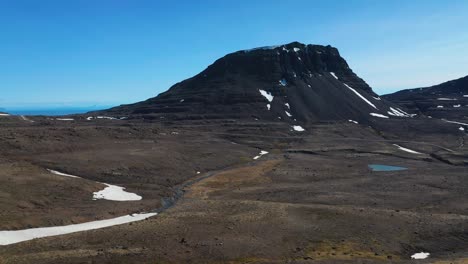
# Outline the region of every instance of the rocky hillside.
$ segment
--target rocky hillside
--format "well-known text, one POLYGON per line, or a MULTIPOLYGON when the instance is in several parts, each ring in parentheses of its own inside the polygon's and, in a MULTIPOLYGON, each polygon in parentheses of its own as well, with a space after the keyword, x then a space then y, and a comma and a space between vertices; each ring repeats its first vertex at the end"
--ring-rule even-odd
POLYGON ((468 118, 468 76, 462 78, 450 81, 437 85, 429 87, 404 90, 383 96, 386 99, 403 106, 413 111, 436 118, 457 119, 461 119, 468 118))
POLYGON ((246 118, 304 123, 320 121, 351 120, 361 122, 365 122, 373 118, 410 117, 406 112, 378 97, 367 83, 356 75, 341 56, 336 48, 330 46, 308 45, 294 42, 289 44, 280 46, 264 47, 232 53, 218 60, 196 76, 176 84, 167 91, 145 101, 133 104, 119 106, 100 113, 108 115, 142 115, 147 118, 184 119, 219 118, 246 118))

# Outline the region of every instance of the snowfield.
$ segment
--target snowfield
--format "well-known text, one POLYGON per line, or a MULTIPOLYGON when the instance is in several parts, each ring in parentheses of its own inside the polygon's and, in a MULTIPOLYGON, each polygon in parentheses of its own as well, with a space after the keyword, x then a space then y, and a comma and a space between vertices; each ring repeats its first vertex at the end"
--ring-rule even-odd
POLYGON ((437 98, 437 100, 444 101, 451 101, 456 100, 458 99, 452 98, 437 98))
POLYGON ((330 72, 330 73, 334 78, 338 80, 338 78, 334 72, 330 72))
MULTIPOLYGON (((103 190, 93 193, 93 200, 101 199, 115 201, 134 201, 141 200, 142 197, 134 193, 127 192, 124 187, 122 187, 105 183, 97 182, 103 184, 107 186, 103 190)), ((66 177, 77 178, 84 179, 78 176, 68 174, 53 170, 46 169, 53 174, 66 177)))
POLYGON ((259 90, 259 91, 263 97, 264 96, 269 102, 272 102, 274 98, 274 96, 270 95, 272 94, 268 92, 263 90, 259 90))
POLYGON ((403 147, 396 144, 392 144, 397 147, 398 147, 398 149, 409 153, 416 154, 422 154, 422 153, 406 148, 403 147))
POLYGON ((93 193, 93 199, 96 200, 101 199, 115 201, 135 201, 140 200, 143 198, 142 197, 134 193, 126 192, 124 187, 114 186, 116 185, 104 184, 108 187, 100 191, 96 192, 93 193))
POLYGON ((402 110, 398 108, 396 109, 392 107, 390 107, 390 110, 392 111, 387 111, 388 114, 393 116, 404 117, 409 117, 410 115, 402 110))
POLYGON ((363 96, 353 88, 348 85, 344 83, 343 84, 357 95, 368 104, 373 107, 373 108, 378 109, 376 106, 363 96))
POLYGON ((253 159, 256 160, 263 156, 264 155, 268 154, 270 152, 265 151, 261 150, 263 151, 260 151, 259 155, 254 157, 253 159))
POLYGON ((111 219, 88 222, 85 223, 62 226, 35 228, 20 230, 4 231, 0 231, 0 245, 7 245, 17 243, 34 239, 39 238, 62 235, 66 234, 97 229, 133 222, 140 221, 156 215, 158 213, 143 213, 141 214, 135 214, 123 216, 111 219))
POLYGON ((306 130, 302 127, 298 125, 294 125, 293 128, 294 131, 301 132, 305 131, 306 130))
POLYGON ((375 113, 370 113, 371 116, 377 117, 384 118, 388 119, 390 117, 381 114, 375 113))
POLYGON ((64 173, 49 169, 46 169, 53 174, 55 174, 61 176, 69 177, 74 178, 81 178, 81 177, 68 174, 64 173))
POLYGON ((430 253, 420 252, 421 253, 416 253, 411 256, 411 259, 427 259, 425 258, 429 257, 430 253))

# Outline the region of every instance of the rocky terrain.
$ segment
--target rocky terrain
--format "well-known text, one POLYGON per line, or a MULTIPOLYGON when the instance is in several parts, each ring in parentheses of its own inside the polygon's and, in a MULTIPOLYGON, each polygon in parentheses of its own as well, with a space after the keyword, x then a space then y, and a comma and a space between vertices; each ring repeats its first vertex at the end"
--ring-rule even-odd
POLYGON ((287 45, 235 52, 217 61, 197 76, 175 85, 169 91, 147 101, 92 113, 59 117, 33 116, 0 116, 0 244, 10 231, 47 227, 51 228, 147 213, 153 214, 144 220, 103 228, 0 245, 0 263, 317 263, 463 263, 468 261, 467 236, 468 197, 466 193, 468 167, 467 125, 445 121, 449 117, 428 118, 424 112, 406 105, 400 106, 376 95, 368 85, 353 72, 334 47, 292 43, 287 45), (105 184, 119 185, 142 199, 120 201, 94 198, 93 194, 105 188, 105 184))

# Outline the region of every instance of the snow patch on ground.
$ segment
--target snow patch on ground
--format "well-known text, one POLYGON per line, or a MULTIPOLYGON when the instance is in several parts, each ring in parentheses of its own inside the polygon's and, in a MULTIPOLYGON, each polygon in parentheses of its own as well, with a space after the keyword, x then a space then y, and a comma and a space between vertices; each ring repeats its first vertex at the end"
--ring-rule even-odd
POLYGON ((0 113, 0 116, 11 116, 8 114, 4 113, 0 113))
MULTIPOLYGON (((85 119, 89 121, 91 120, 96 119, 105 119, 112 120, 116 120, 118 119, 114 117, 102 116, 90 116, 85 119)), ((120 118, 121 120, 126 118, 120 118)))
POLYGON ((398 149, 409 153, 416 154, 422 154, 422 153, 406 148, 403 147, 396 144, 392 144, 397 147, 398 147, 398 149))
POLYGON ((274 98, 274 96, 270 93, 266 91, 262 90, 259 90, 259 91, 263 97, 264 96, 269 102, 272 102, 274 98))
POLYGON ((88 222, 85 223, 62 226, 35 228, 21 230, 5 231, 0 231, 0 245, 6 245, 13 244, 34 239, 39 238, 62 235, 66 234, 97 229, 118 225, 139 221, 146 219, 153 216, 157 215, 157 213, 143 213, 141 214, 135 214, 123 216, 111 219, 88 222))
POLYGON ((373 108, 378 109, 376 106, 367 99, 354 89, 348 85, 344 83, 344 85, 352 91, 368 104, 373 107, 373 108))
POLYGON ((416 253, 411 256, 411 259, 425 259, 429 257, 430 253, 420 252, 421 253, 416 253))
POLYGON ((74 178, 81 178, 81 177, 68 174, 53 170, 49 169, 46 169, 53 174, 55 174, 61 176, 69 177, 74 178))
POLYGON ((392 111, 387 111, 388 114, 394 116, 404 117, 408 117, 411 116, 407 113, 398 108, 399 109, 396 109, 392 107, 390 107, 390 110, 392 111))
POLYGON ((260 158, 260 157, 269 153, 270 152, 265 151, 261 150, 263 151, 260 151, 259 155, 254 157, 253 159, 256 160, 260 158))
POLYGON ((460 132, 461 131, 465 131, 466 130, 462 127, 459 127, 460 132))
POLYGON ((270 110, 271 109, 271 105, 269 104, 267 104, 267 109, 270 110))
POLYGON ((382 99, 379 97, 372 97, 373 99, 381 101, 380 100, 382 99))
POLYGON ((456 100, 458 99, 450 98, 437 98, 437 100, 445 101, 449 101, 456 100))
POLYGON ((294 131, 301 132, 305 131, 306 130, 302 127, 298 125, 296 125, 292 126, 292 127, 294 131))
POLYGON ((289 108, 287 109, 290 109, 290 107, 289 103, 285 103, 285 106, 289 108))
MULTIPOLYGON (((96 182, 106 185, 107 187, 100 191, 96 192, 93 193, 93 200, 102 199, 116 201, 131 201, 140 200, 143 198, 142 197, 134 193, 126 192, 124 187, 122 187, 105 183, 100 182, 96 182)), ((50 172, 57 175, 61 176, 84 179, 81 177, 77 176, 68 174, 53 170, 47 169, 50 172)))
POLYGON ((444 108, 444 106, 440 105, 438 105, 437 108, 444 108))
POLYGON ((117 119, 117 118, 105 116, 98 116, 95 118, 100 119, 106 119, 113 120, 117 119))
POLYGON ((95 200, 102 199, 114 201, 135 201, 140 200, 143 198, 142 197, 134 193, 126 192, 124 187, 114 186, 116 185, 105 184, 107 187, 100 191, 96 192, 93 193, 93 199, 95 200))
POLYGON ((294 52, 296 52, 300 51, 300 49, 295 47, 294 49, 293 47, 294 52))
POLYGON ((464 125, 468 126, 468 124, 466 123, 459 122, 455 121, 445 120, 447 119, 441 119, 446 122, 451 123, 462 125, 464 125))
POLYGON ((370 113, 371 116, 383 118, 388 118, 390 117, 381 114, 375 113, 370 113))
POLYGON ((285 79, 281 79, 280 81, 279 79, 279 84, 282 86, 286 86, 287 85, 287 81, 285 79))
POLYGON ((462 106, 459 104, 456 105, 453 105, 454 108, 458 108, 462 106))
POLYGON ((330 73, 334 78, 338 80, 338 78, 334 72, 330 72, 330 73))
POLYGON ((347 121, 352 123, 356 124, 360 124, 358 122, 350 119, 350 120, 347 121))
POLYGON ((416 114, 410 114, 406 112, 399 108, 396 108, 398 111, 410 117, 413 117, 418 115, 416 114))
POLYGON ((287 111, 285 111, 285 112, 288 117, 292 117, 292 115, 287 111))
POLYGON ((61 121, 74 121, 74 119, 72 118, 56 118, 56 120, 61 121))

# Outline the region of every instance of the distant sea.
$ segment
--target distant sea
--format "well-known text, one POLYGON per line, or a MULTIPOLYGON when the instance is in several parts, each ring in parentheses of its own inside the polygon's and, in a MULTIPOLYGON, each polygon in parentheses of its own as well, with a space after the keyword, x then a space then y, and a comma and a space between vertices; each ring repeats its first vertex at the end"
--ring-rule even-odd
POLYGON ((73 114, 82 114, 87 112, 100 110, 107 109, 114 106, 92 106, 90 107, 68 107, 36 108, 2 108, 1 111, 16 115, 36 115, 57 116, 73 114))

